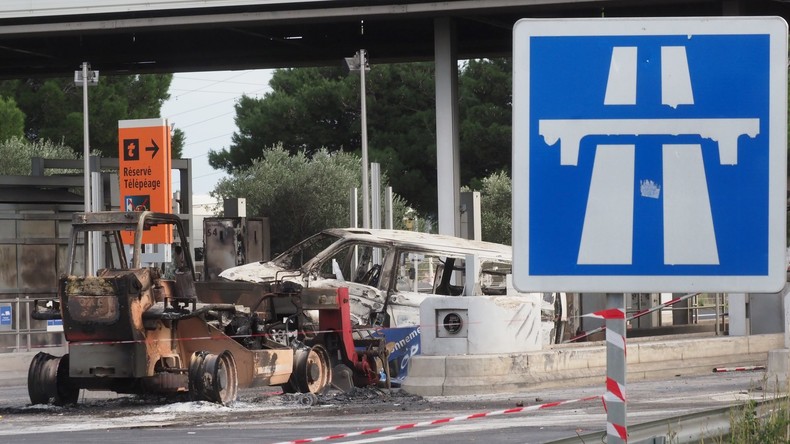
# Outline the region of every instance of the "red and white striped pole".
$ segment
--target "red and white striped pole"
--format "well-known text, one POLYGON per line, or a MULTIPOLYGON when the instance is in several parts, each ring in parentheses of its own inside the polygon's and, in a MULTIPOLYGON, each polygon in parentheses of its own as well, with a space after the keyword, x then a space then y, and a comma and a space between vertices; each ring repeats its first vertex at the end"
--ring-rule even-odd
POLYGON ((607 359, 606 392, 604 396, 604 407, 607 413, 607 444, 614 444, 627 443, 628 436, 626 419, 627 415, 626 402, 626 339, 625 294, 609 293, 607 297, 607 306, 612 308, 585 315, 604 319, 606 323, 607 359))

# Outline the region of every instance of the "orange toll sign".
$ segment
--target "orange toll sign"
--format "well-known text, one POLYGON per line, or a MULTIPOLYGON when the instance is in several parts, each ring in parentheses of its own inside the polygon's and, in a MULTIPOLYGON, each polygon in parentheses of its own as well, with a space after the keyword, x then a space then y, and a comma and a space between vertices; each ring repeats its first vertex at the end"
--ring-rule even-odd
MULTIPOLYGON (((170 128, 166 119, 119 120, 119 171, 121 206, 121 211, 154 211, 166 213, 172 213, 170 128)), ((145 232, 143 238, 144 244, 163 244, 172 242, 172 226, 160 226, 145 232)), ((126 244, 133 243, 133 235, 124 232, 123 239, 126 244)))

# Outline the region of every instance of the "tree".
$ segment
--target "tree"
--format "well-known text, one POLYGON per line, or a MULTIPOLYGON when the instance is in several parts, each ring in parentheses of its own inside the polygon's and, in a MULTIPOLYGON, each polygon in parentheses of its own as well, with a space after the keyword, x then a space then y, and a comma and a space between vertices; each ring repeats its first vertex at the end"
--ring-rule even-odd
MULTIPOLYGON (((355 155, 340 151, 332 153, 325 149, 314 150, 311 158, 304 151, 292 155, 281 146, 266 150, 250 167, 236 172, 233 177, 222 179, 211 194, 220 198, 246 198, 248 214, 269 217, 273 252, 280 252, 301 240, 326 228, 348 226, 349 216, 348 192, 351 188, 359 186, 360 159, 355 155)), ((400 223, 406 208, 405 202, 401 198, 395 197, 395 222, 400 223)))
MULTIPOLYGON (((436 214, 437 179, 435 100, 434 70, 432 62, 375 66, 370 72, 367 103, 369 116, 370 152, 371 161, 381 163, 383 170, 389 175, 394 190, 412 204, 422 214, 436 214)), ((354 99, 359 103, 359 87, 356 86, 354 99)), ((353 129, 361 131, 358 122, 353 129)), ((358 84, 360 78, 353 77, 358 84)))
POLYGON ((267 147, 279 145, 292 154, 303 152, 309 156, 322 147, 331 152, 343 150, 348 151, 359 146, 359 130, 354 131, 354 125, 358 125, 358 102, 353 100, 354 84, 351 77, 345 76, 339 68, 308 68, 304 69, 282 69, 275 71, 269 84, 272 89, 262 100, 245 96, 235 105, 236 116, 235 120, 238 130, 232 137, 231 150, 210 151, 209 162, 215 168, 222 168, 230 173, 247 167, 262 156, 267 147))
POLYGON ((470 60, 465 66, 459 79, 461 175, 463 182, 472 184, 501 170, 510 171, 512 146, 511 137, 512 113, 512 67, 510 59, 470 60))
MULTIPOLYGON (((263 154, 264 148, 279 143, 291 153, 304 151, 309 157, 318 146, 333 152, 339 150, 360 152, 360 115, 359 76, 345 75, 339 69, 327 68, 277 70, 270 83, 272 90, 261 99, 244 97, 236 106, 238 132, 234 135, 231 148, 209 152, 209 162, 215 168, 222 168, 231 174, 250 165, 263 154)), ((381 163, 391 180, 392 187, 422 212, 430 214, 436 212, 436 156, 434 71, 432 63, 373 65, 367 77, 367 100, 370 160, 381 163)), ((478 184, 483 177, 508 166, 510 159, 510 62, 506 60, 476 60, 466 63, 460 73, 461 139, 461 178, 463 183, 478 184)))
POLYGON ((25 115, 17 106, 15 100, 12 98, 4 98, 0 95, 0 141, 5 141, 12 137, 23 137, 24 133, 24 125, 25 115))
MULTIPOLYGON (((48 140, 30 142, 21 137, 12 137, 0 142, 0 156, 3 160, 0 164, 0 175, 30 175, 32 172, 32 167, 31 158, 36 157, 55 159, 72 159, 81 158, 72 150, 66 146, 54 143, 48 140)), ((55 174, 63 172, 53 169, 48 169, 46 174, 55 174)))
MULTIPOLYGON (((89 126, 91 149, 100 152, 103 157, 118 157, 118 120, 159 117, 162 103, 169 98, 168 90, 172 79, 172 74, 158 75, 144 75, 114 76, 102 77, 98 84, 89 88, 89 126)), ((83 145, 83 114, 82 89, 74 84, 73 78, 43 79, 13 80, 0 82, 0 96, 12 97, 25 115, 24 135, 31 141, 52 140, 62 143, 81 153, 83 145)), ((183 133, 173 138, 172 157, 180 157, 183 149, 183 133)))
POLYGON ((512 182, 508 174, 500 170, 481 180, 481 220, 483 240, 510 245, 512 241, 512 182))

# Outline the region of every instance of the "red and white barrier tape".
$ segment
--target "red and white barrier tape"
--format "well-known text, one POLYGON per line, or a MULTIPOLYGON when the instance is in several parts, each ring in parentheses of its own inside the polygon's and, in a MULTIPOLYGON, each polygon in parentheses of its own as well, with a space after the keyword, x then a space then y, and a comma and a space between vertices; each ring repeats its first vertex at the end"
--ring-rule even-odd
MULTIPOLYGON (((638 311, 626 319, 628 321, 636 319, 648 314, 675 304, 688 299, 699 294, 700 293, 690 293, 654 307, 638 311)), ((589 336, 595 333, 606 330, 606 326, 602 326, 586 332, 581 333, 563 342, 574 342, 589 336)), ((588 315, 583 315, 580 317, 584 317, 588 315)))
POLYGON ((435 425, 440 425, 467 420, 509 414, 540 410, 569 404, 601 399, 601 396, 592 396, 584 398, 547 403, 540 405, 521 407, 483 413, 479 413, 463 416, 454 417, 401 425, 385 427, 341 434, 330 435, 322 437, 310 438, 279 442, 275 444, 301 444, 353 437, 387 432, 404 430, 435 425))
POLYGON ((750 371, 754 371, 765 370, 767 366, 758 365, 756 366, 752 366, 730 367, 721 367, 713 369, 713 373, 732 372, 750 371))
MULTIPOLYGON (((153 338, 133 340, 109 340, 87 341, 75 341, 68 344, 73 345, 86 346, 103 345, 133 344, 150 342, 153 343, 166 342, 168 343, 175 342, 201 340, 224 340, 228 339, 265 337, 273 340, 274 335, 269 333, 255 333, 257 334, 241 335, 205 336, 201 336, 159 339, 153 338)), ((420 328, 420 324, 406 327, 364 327, 352 330, 352 333, 370 333, 374 332, 378 333, 390 330, 395 330, 409 328, 420 328)), ((294 330, 288 332, 295 334, 313 335, 317 334, 334 332, 335 330, 294 330)), ((30 346, 35 349, 50 347, 62 347, 68 345, 65 343, 62 344, 42 345, 30 346)), ((0 348, 19 349, 24 347, 11 346, 0 348)))

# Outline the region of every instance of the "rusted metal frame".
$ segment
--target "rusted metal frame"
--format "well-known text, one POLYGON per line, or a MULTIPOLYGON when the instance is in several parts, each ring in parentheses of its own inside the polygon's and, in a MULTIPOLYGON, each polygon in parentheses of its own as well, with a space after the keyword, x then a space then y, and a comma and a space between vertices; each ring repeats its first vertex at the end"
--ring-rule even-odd
MULTIPOLYGON (((374 384, 378 379, 378 375, 375 371, 374 366, 370 365, 369 359, 380 354, 381 350, 375 353, 370 349, 361 354, 356 351, 355 346, 355 342, 352 335, 352 328, 350 316, 349 297, 349 292, 347 287, 341 287, 337 289, 336 301, 337 299, 337 310, 327 309, 321 312, 319 319, 319 328, 322 332, 333 331, 340 336, 342 350, 342 354, 349 360, 354 371, 367 379, 369 383, 374 384)), ((387 365, 386 356, 383 361, 383 366, 387 365)))
POLYGON ((119 268, 124 269, 128 269, 128 260, 126 254, 125 248, 123 248, 123 244, 120 232, 116 230, 112 232, 114 244, 119 256, 119 268))
POLYGON ((176 330, 177 338, 182 357, 189 357, 196 351, 208 351, 218 355, 227 350, 231 352, 236 362, 239 386, 244 387, 271 384, 281 384, 287 382, 293 368, 293 349, 285 347, 278 349, 260 350, 252 351, 227 336, 223 332, 208 324, 203 320, 197 317, 176 321, 172 329, 176 330))
MULTIPOLYGON (((132 262, 132 268, 141 268, 142 240, 142 236, 146 226, 158 225, 163 223, 175 225, 179 234, 179 239, 182 246, 186 247, 189 245, 186 238, 186 234, 184 231, 180 216, 168 213, 158 213, 149 211, 131 213, 138 215, 137 224, 135 233, 132 262)), ((194 265, 188 248, 184 248, 184 258, 192 276, 193 282, 195 279, 194 265)), ((128 215, 130 213, 123 213, 128 215)))

